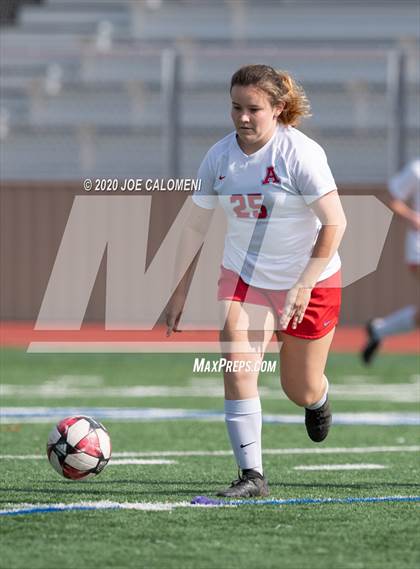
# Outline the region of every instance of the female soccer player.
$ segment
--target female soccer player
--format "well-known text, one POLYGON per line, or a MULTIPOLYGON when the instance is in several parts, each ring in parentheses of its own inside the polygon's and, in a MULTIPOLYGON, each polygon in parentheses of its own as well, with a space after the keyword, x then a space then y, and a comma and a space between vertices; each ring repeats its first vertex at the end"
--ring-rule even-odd
MULTIPOLYGON (((217 495, 229 497, 268 496, 268 487, 262 464, 261 437, 262 416, 258 388, 258 367, 274 331, 281 342, 280 359, 281 384, 288 398, 305 409, 305 422, 308 434, 313 441, 319 442, 326 438, 331 422, 331 414, 328 398, 328 383, 324 370, 340 309, 340 261, 337 251, 346 223, 334 180, 324 152, 319 145, 295 128, 301 118, 309 115, 309 105, 305 94, 290 75, 265 65, 249 65, 236 71, 231 79, 232 119, 236 130, 212 146, 198 169, 203 188, 193 196, 194 207, 189 228, 191 234, 205 232, 212 209, 220 202, 226 213, 228 224, 217 297, 224 309, 225 321, 220 335, 223 357, 233 363, 247 360, 247 367, 234 366, 224 373, 226 426, 240 472, 239 479, 217 495)), ((167 311, 168 335, 176 331, 185 301, 189 277, 187 273, 175 291, 167 311)))
MULTIPOLYGON (((414 277, 420 284, 420 159, 416 159, 407 164, 404 168, 391 179, 388 186, 390 197, 388 205, 394 212, 406 222, 407 226, 405 249, 405 260, 414 277)), ((409 305, 381 318, 375 318, 367 323, 366 328, 368 339, 362 351, 362 359, 368 366, 372 361, 378 350, 382 341, 386 337, 407 332, 420 326, 420 307, 415 305, 409 305)))

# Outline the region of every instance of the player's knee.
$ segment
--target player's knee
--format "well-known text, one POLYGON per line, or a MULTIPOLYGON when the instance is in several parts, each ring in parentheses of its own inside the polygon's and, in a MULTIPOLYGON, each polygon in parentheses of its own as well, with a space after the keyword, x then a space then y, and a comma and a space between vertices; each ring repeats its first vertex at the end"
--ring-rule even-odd
POLYGON ((292 387, 284 382, 282 381, 283 389, 289 400, 290 400, 297 405, 303 407, 308 407, 316 403, 320 398, 320 394, 318 390, 308 388, 302 389, 298 389, 294 386, 292 387))
POLYGON ((290 391, 286 391, 286 394, 289 400, 299 406, 304 407, 308 405, 311 405, 310 398, 308 397, 304 394, 294 392, 289 390, 290 391))
POLYGON ((224 373, 224 380, 225 398, 230 399, 248 399, 256 396, 257 390, 257 378, 249 374, 231 372, 231 373, 224 373))
POLYGON ((224 380, 225 384, 230 385, 246 385, 250 383, 250 382, 254 382, 255 378, 250 374, 240 370, 238 365, 235 364, 240 363, 233 360, 231 360, 226 363, 224 370, 224 380))
POLYGON ((295 404, 301 407, 308 407, 315 404, 318 401, 319 397, 312 392, 309 392, 300 394, 294 394, 293 397, 289 397, 295 404))

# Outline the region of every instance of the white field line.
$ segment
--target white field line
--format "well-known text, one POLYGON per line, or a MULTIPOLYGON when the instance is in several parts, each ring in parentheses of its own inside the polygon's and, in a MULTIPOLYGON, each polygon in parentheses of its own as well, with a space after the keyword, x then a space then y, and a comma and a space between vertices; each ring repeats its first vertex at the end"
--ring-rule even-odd
MULTIPOLYGON (((268 449, 263 450, 263 454, 270 455, 308 455, 331 454, 360 454, 379 453, 400 452, 404 453, 409 452, 420 452, 420 445, 402 445, 400 446, 382 446, 360 447, 348 447, 292 448, 268 449)), ((230 456, 233 454, 231 450, 217 450, 213 451, 147 451, 141 452, 135 451, 113 452, 113 459, 118 458, 129 458, 166 457, 196 457, 219 456, 230 456)), ((0 460, 42 460, 46 459, 46 455, 38 454, 18 455, 8 454, 1 454, 0 460)))
POLYGON ((169 511, 177 507, 198 507, 187 502, 163 503, 144 503, 140 502, 130 503, 106 501, 83 501, 75 503, 62 503, 40 504, 27 503, 15 504, 4 504, 2 510, 1 508, 0 513, 17 511, 22 509, 43 508, 48 509, 53 508, 66 510, 82 508, 107 509, 121 509, 128 510, 151 511, 169 511))
POLYGON ((177 464, 178 461, 163 459, 149 459, 127 458, 121 459, 111 459, 108 464, 108 466, 132 465, 162 465, 177 464))
MULTIPOLYGON (((63 382, 48 382, 38 385, 26 385, 4 384, 0 387, 0 397, 14 397, 19 399, 38 398, 64 399, 69 398, 137 398, 215 398, 222 399, 224 395, 221 379, 219 379, 219 385, 210 384, 205 381, 187 386, 107 386, 93 385, 88 383, 84 386, 80 383, 76 385, 63 382)), ((366 401, 388 401, 406 403, 420 402, 420 382, 414 383, 388 384, 381 384, 331 385, 330 390, 331 397, 337 400, 366 401)), ((265 386, 259 386, 260 397, 281 400, 287 399, 284 393, 280 388, 276 389, 265 386)))
POLYGON ((353 470, 369 470, 384 469, 388 467, 378 464, 327 464, 325 465, 303 465, 295 466, 293 470, 304 471, 330 471, 353 470))

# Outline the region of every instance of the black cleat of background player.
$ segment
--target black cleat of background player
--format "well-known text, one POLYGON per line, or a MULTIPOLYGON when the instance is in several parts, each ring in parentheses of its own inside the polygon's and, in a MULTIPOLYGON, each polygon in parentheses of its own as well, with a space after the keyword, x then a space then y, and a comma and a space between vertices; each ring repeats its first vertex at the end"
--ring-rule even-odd
POLYGON ((375 333, 372 321, 369 321, 366 326, 366 332, 368 336, 368 341, 363 349, 361 354, 362 360, 366 365, 370 365, 374 356, 379 348, 381 343, 381 341, 375 333))

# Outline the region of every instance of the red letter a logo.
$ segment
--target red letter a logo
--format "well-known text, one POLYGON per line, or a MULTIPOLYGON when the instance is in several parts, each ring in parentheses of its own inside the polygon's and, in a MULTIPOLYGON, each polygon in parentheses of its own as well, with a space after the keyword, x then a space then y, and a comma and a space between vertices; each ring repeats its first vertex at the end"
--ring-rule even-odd
POLYGON ((266 176, 262 183, 263 184, 268 184, 271 182, 276 183, 280 183, 280 180, 276 174, 273 166, 268 166, 267 169, 266 176))

